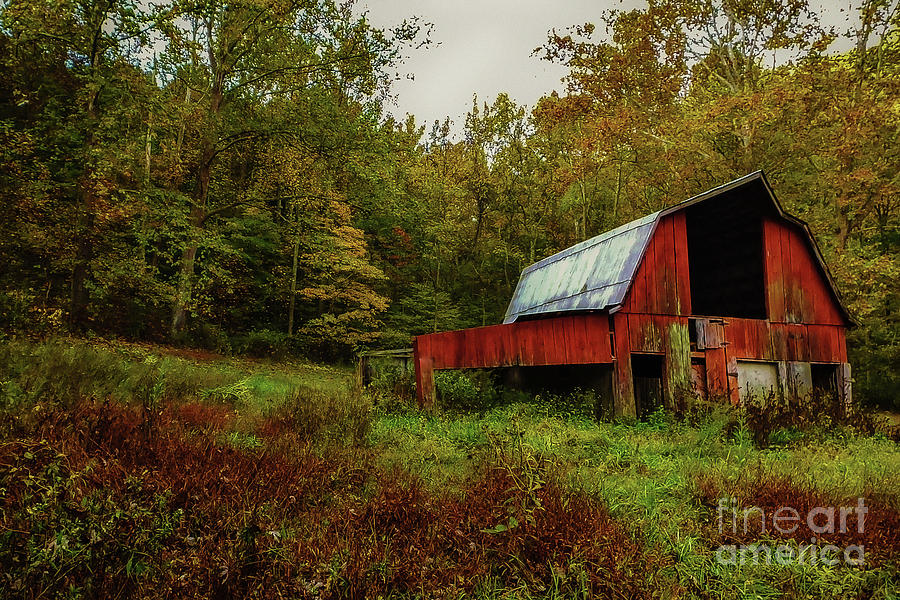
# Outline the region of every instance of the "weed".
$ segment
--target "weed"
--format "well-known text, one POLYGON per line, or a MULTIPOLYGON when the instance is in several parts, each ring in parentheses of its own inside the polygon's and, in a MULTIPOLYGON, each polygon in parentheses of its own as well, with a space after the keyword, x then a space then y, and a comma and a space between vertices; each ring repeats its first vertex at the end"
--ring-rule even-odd
POLYGON ((286 400, 269 412, 266 428, 270 433, 289 430, 310 443, 323 442, 337 442, 361 445, 366 439, 371 429, 372 408, 366 396, 348 391, 343 394, 332 394, 306 387, 297 387, 286 400))
MULTIPOLYGON (((894 560, 900 552, 900 509, 879 490, 870 490, 863 498, 867 513, 861 516, 854 510, 848 510, 841 523, 836 517, 834 531, 823 531, 819 528, 813 529, 807 517, 814 508, 821 508, 825 517, 830 509, 837 515, 841 507, 857 507, 858 498, 838 495, 830 495, 794 478, 755 468, 742 472, 735 478, 718 479, 707 474, 699 475, 694 479, 694 495, 707 507, 720 510, 719 503, 726 498, 726 508, 723 527, 718 526, 718 517, 710 518, 710 537, 719 543, 748 544, 764 539, 786 539, 801 543, 833 544, 840 548, 855 545, 865 548, 867 561, 876 566, 886 560, 894 560), (795 527, 774 528, 772 519, 776 511, 783 507, 789 507, 800 515, 795 527)), ((826 523, 821 518, 816 523, 826 523)))
POLYGON ((110 348, 71 343, 29 344, 3 341, 0 345, 0 589, 14 597, 110 596, 359 598, 422 597, 572 598, 607 597, 893 597, 897 592, 900 456, 896 443, 854 424, 829 427, 812 415, 756 426, 754 418, 788 419, 780 408, 766 417, 716 406, 684 406, 679 414, 660 413, 643 423, 598 422, 589 414, 590 394, 566 396, 507 394, 497 403, 472 409, 419 410, 399 400, 372 408, 372 398, 351 392, 344 371, 319 365, 264 363, 156 352, 142 347, 110 348), (723 494, 769 510, 780 505, 845 505, 863 495, 872 512, 863 542, 872 561, 863 568, 779 567, 729 568, 715 562, 714 547, 728 540, 755 541, 757 537, 721 537, 716 527, 716 506, 723 494), (753 443, 754 429, 767 429, 764 443, 753 443))
POLYGON ((870 412, 857 407, 849 408, 841 404, 835 395, 816 390, 801 398, 786 400, 774 391, 764 394, 747 394, 742 400, 741 415, 757 447, 765 448, 774 441, 779 442, 802 438, 799 432, 818 434, 842 427, 858 432, 873 434, 876 428, 870 412))

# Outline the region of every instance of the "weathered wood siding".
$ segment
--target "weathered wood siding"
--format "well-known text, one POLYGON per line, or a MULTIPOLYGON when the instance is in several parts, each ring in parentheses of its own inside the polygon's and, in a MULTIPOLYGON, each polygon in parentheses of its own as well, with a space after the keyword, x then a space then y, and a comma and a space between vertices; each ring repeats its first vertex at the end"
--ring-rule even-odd
POLYGON ((686 225, 684 212, 680 212, 661 218, 648 246, 622 307, 622 312, 633 313, 667 315, 691 315, 690 292, 686 225))
POLYGON ((763 222, 767 303, 769 321, 783 323, 801 323, 843 326, 845 323, 829 284, 817 263, 805 234, 799 227, 790 223, 767 217, 763 222))
MULTIPOLYGON (((796 378, 793 372, 799 369, 809 369, 810 362, 847 364, 845 330, 843 326, 809 324, 775 323, 763 320, 729 318, 723 319, 724 341, 723 352, 726 358, 726 371, 728 386, 728 396, 733 404, 738 404, 741 400, 738 377, 738 360, 752 360, 778 363, 781 369, 780 376, 783 383, 787 384, 796 378)), ((803 397, 803 390, 788 387, 784 391, 798 397, 803 397)), ((710 350, 706 350, 708 377, 712 374, 710 350)), ((713 383, 708 378, 708 384, 712 389, 713 383)))
POLYGON ((634 416, 636 409, 634 400, 633 377, 630 359, 632 353, 643 354, 656 354, 664 357, 663 387, 664 400, 667 407, 672 407, 680 388, 691 388, 691 357, 687 317, 619 312, 614 315, 614 321, 617 388, 616 413, 623 416, 634 416))
POLYGON ((621 309, 615 316, 617 394, 616 405, 617 413, 624 416, 635 416, 633 377, 630 361, 630 353, 659 354, 665 357, 663 379, 664 398, 667 406, 672 406, 679 388, 691 388, 691 360, 687 316, 691 314, 690 284, 685 213, 679 212, 661 218, 649 243, 621 309))
POLYGON ((430 334, 416 337, 414 348, 418 401, 427 404, 433 401, 432 369, 486 368, 510 366, 524 366, 609 363, 613 361, 608 316, 603 313, 552 318, 430 334))
POLYGON ((793 361, 842 363, 847 361, 845 335, 843 326, 808 324, 774 323, 761 320, 749 319, 727 318, 724 326, 727 354, 738 359, 752 359, 772 361, 793 361))

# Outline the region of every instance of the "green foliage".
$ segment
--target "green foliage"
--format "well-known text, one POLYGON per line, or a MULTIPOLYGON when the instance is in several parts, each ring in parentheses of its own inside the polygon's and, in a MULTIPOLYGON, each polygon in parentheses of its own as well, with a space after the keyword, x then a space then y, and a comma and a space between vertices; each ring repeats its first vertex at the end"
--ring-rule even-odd
POLYGON ((497 404, 500 399, 489 373, 476 371, 472 372, 458 371, 438 371, 433 374, 438 403, 444 408, 452 410, 471 411, 481 411, 486 410, 497 404))
POLYGON ((900 290, 898 153, 900 38, 894 4, 878 0, 847 10, 860 26, 834 34, 809 1, 737 4, 720 0, 657 1, 635 10, 610 9, 593 24, 552 32, 539 54, 567 69, 566 89, 549 93, 530 111, 504 95, 473 101, 457 140, 448 119, 427 129, 411 116, 401 123, 388 116, 382 98, 408 44, 428 43, 427 28, 414 18, 391 30, 377 28, 348 4, 330 0, 309 4, 248 1, 152 4, 137 2, 91 3, 12 0, 0 7, 0 262, 0 328, 7 336, 18 332, 96 334, 139 340, 177 340, 220 352, 346 360, 361 348, 406 346, 414 334, 498 323, 523 267, 574 243, 757 169, 765 169, 786 208, 809 223, 859 328, 849 338, 857 397, 886 409, 897 408, 900 290), (828 45, 834 40, 850 50, 838 54, 828 45))
POLYGON ((258 365, 237 364, 223 360, 201 364, 181 358, 150 353, 143 348, 94 346, 81 342, 56 340, 44 343, 0 342, 0 427, 12 430, 20 429, 42 418, 40 411, 49 407, 70 407, 87 397, 102 402, 112 400, 140 407, 154 415, 161 404, 178 404, 201 401, 229 410, 238 410, 254 419, 261 418, 294 396, 292 389, 303 386, 320 394, 344 398, 349 376, 346 372, 317 365, 298 365, 286 373, 274 373, 258 365), (44 407, 30 411, 33 406, 44 407))
POLYGON ((871 435, 876 432, 877 426, 870 410, 856 406, 846 407, 834 395, 815 390, 811 394, 790 402, 784 402, 777 393, 761 394, 749 394, 741 401, 740 416, 757 446, 765 448, 771 443, 785 442, 803 438, 804 434, 830 435, 843 429, 871 435))
POLYGON ((261 440, 255 435, 236 431, 233 431, 223 434, 222 438, 224 442, 233 447, 240 450, 255 450, 259 448, 263 445, 261 440))
POLYGON ((234 352, 255 357, 284 357, 288 355, 290 346, 290 338, 286 333, 264 329, 262 330, 252 330, 243 335, 238 335, 231 338, 230 344, 234 352))
POLYGON ((409 403, 415 399, 415 371, 409 368, 405 369, 392 360, 369 359, 370 368, 374 374, 367 390, 375 393, 381 398, 409 403))

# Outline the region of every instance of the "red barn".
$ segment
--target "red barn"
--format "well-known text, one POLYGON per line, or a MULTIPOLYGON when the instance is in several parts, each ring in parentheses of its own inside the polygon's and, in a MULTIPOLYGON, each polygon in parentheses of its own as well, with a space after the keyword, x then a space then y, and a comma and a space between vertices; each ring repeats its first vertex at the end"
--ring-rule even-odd
POLYGON ((434 401, 433 370, 508 367, 515 373, 541 372, 543 377, 567 377, 573 365, 591 374, 610 412, 620 416, 643 416, 661 405, 674 406, 683 391, 738 402, 745 394, 774 392, 786 398, 800 398, 817 388, 850 403, 850 369, 844 335, 851 322, 806 223, 785 213, 762 172, 756 172, 583 242, 529 266, 522 273, 502 325, 417 336, 413 346, 418 398, 423 405, 434 401))

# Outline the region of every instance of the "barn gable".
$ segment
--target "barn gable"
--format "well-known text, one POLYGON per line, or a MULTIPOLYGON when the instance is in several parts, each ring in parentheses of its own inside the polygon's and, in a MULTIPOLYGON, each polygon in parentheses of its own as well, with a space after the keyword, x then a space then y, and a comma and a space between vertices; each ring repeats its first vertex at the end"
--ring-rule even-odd
POLYGON ((678 315, 703 314, 765 319, 769 311, 774 321, 793 322, 852 323, 848 313, 841 303, 818 248, 806 224, 783 211, 761 170, 588 240, 535 263, 523 271, 504 318, 504 324, 533 317, 586 311, 631 312, 678 315))

